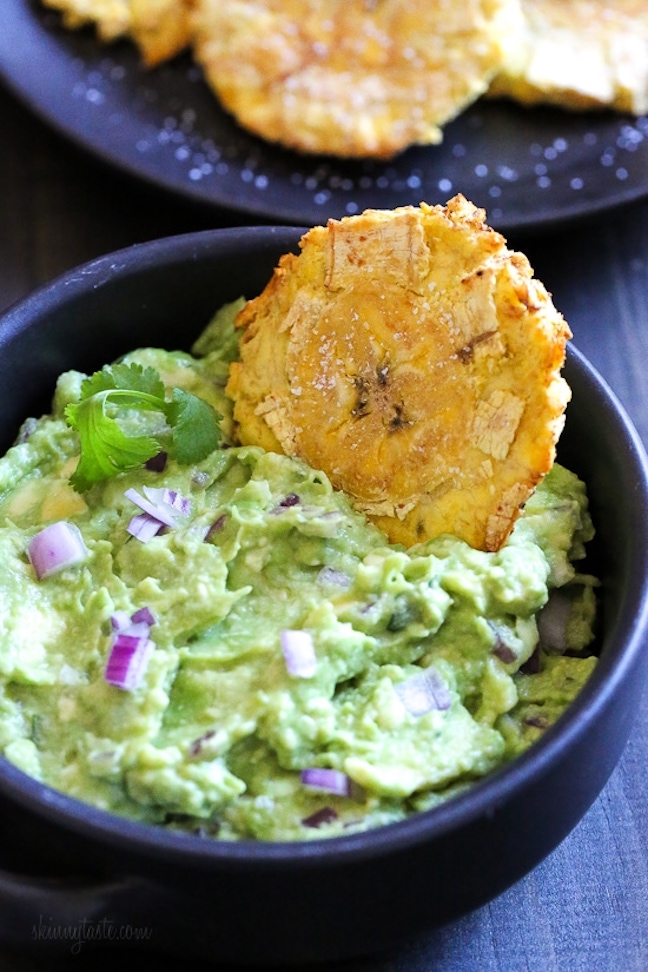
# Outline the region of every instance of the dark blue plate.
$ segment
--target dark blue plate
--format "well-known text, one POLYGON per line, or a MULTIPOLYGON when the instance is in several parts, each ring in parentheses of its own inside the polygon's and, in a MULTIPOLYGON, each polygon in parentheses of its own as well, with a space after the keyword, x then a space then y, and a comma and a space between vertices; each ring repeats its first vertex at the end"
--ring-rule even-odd
POLYGON ((73 33, 62 29, 59 16, 42 8, 38 0, 2 0, 0 43, 0 79, 37 114, 78 144, 113 165, 175 194, 203 204, 274 221, 310 225, 372 207, 392 208, 398 205, 443 202, 458 191, 487 210, 490 224, 501 230, 551 225, 600 211, 648 194, 648 117, 634 118, 609 113, 575 114, 547 108, 525 109, 508 102, 479 102, 446 127, 443 145, 412 148, 391 162, 345 161, 323 156, 305 156, 268 144, 243 131, 220 107, 188 54, 149 72, 141 66, 135 47, 126 41, 102 47, 91 29, 73 33))

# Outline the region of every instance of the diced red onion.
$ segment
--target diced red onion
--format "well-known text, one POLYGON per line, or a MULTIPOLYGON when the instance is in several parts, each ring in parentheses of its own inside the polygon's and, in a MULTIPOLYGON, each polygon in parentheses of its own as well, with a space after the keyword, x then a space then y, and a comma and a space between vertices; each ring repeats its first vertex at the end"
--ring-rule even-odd
POLYGON ((133 487, 125 491, 124 496, 141 509, 142 511, 166 526, 175 527, 176 523, 176 516, 174 511, 170 508, 165 509, 161 506, 151 502, 140 494, 133 487))
POLYGON ((144 622, 136 623, 130 623, 124 628, 119 630, 118 634, 123 634, 132 637, 146 639, 150 638, 150 626, 144 622))
POLYGON ((317 577, 318 583, 327 584, 344 588, 348 588, 351 583, 351 578, 345 572, 329 566, 324 566, 319 572, 317 577))
POLYGON ((352 789, 352 780, 342 771, 330 768, 308 768, 302 770, 300 775, 303 786, 311 790, 347 797, 351 795, 352 789))
POLYGON ((511 664, 517 660, 517 654, 506 641, 506 636, 508 632, 505 626, 488 620, 487 623, 494 635, 494 644, 491 649, 491 653, 501 660, 505 664, 511 664))
POLYGON ((290 675, 303 678, 309 678, 315 675, 317 663, 312 636, 309 632, 301 630, 295 630, 283 629, 280 636, 282 650, 287 671, 290 675))
POLYGON ((156 622, 156 618, 148 607, 147 605, 135 611, 131 616, 130 621, 134 624, 142 623, 152 627, 156 622))
POLYGON ((205 535, 205 540, 208 541, 212 536, 221 531, 224 526, 227 519, 227 514, 224 513, 220 515, 208 529, 205 535))
POLYGON ((273 514, 279 514, 283 513, 290 508, 301 504, 301 499, 296 493, 288 493, 270 512, 273 514))
POLYGON ((112 629, 116 631, 126 629, 131 623, 131 618, 127 611, 116 611, 110 618, 112 629))
POLYGON ((571 599, 565 592, 558 590, 552 590, 548 600, 537 616, 537 622, 541 646, 546 650, 556 654, 564 653, 566 646, 567 637, 566 633, 572 607, 571 599))
POLYGON ((176 525, 177 514, 186 515, 190 510, 190 501, 174 490, 163 488, 155 488, 144 486, 145 497, 133 488, 128 489, 123 495, 140 508, 143 512, 147 513, 166 525, 172 527, 176 525))
POLYGON ((154 644, 150 639, 150 629, 156 622, 155 617, 147 605, 129 614, 125 611, 116 611, 111 617, 111 625, 114 631, 110 652, 105 671, 105 680, 122 689, 131 690, 137 687, 142 679, 151 654, 154 649, 154 644))
POLYGON ((151 487, 144 485, 143 491, 148 500, 158 507, 166 508, 168 507, 184 516, 188 515, 191 511, 191 501, 175 490, 163 487, 151 487))
POLYGON ((447 710, 451 704, 451 696, 447 685, 435 669, 428 668, 395 685, 395 690, 407 710, 414 716, 421 716, 433 710, 447 710))
POLYGON ((190 756, 196 756, 200 754, 205 744, 216 735, 216 730, 209 730, 199 737, 190 744, 189 751, 190 756))
POLYGON ((146 635, 140 636, 119 631, 115 634, 105 670, 104 677, 107 682, 123 690, 131 691, 139 686, 143 678, 151 655, 154 649, 154 644, 146 635))
POLYGON ((511 664, 516 661, 518 656, 513 649, 497 636, 492 650, 492 654, 505 664, 511 664))
POLYGON ((43 579, 79 562, 83 561, 87 556, 88 552, 80 532, 77 526, 67 521, 58 521, 47 526, 33 537, 27 546, 27 554, 39 580, 43 579))
POLYGON ((326 806, 318 810, 301 821, 304 826, 315 829, 333 822, 338 819, 338 815, 334 808, 326 806))
POLYGON ((510 664, 516 661, 518 656, 511 648, 502 641, 497 640, 492 650, 492 654, 505 664, 510 664))
POLYGON ((160 473, 164 471, 167 463, 168 455, 165 451, 160 451, 159 453, 148 460, 145 464, 145 468, 151 471, 160 473))
POLYGON ((521 665, 519 671, 523 674, 538 674, 542 668, 542 656, 539 647, 537 645, 532 654, 526 662, 521 665))
POLYGON ((148 542, 164 528, 164 524, 157 518, 147 513, 143 513, 135 516, 131 519, 126 529, 130 535, 144 543, 148 542))
POLYGON ((150 629, 157 622, 149 607, 145 606, 137 610, 130 615, 125 611, 117 611, 110 617, 111 625, 113 631, 130 635, 131 636, 148 638, 150 634, 150 629))

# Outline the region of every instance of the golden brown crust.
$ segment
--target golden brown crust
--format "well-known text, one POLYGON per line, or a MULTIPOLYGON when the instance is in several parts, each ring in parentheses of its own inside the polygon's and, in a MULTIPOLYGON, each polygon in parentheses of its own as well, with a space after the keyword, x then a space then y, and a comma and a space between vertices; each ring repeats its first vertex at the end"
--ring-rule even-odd
POLYGON ((246 128, 268 140, 305 152, 334 154, 344 157, 390 157, 412 144, 439 143, 442 125, 484 92, 505 57, 511 9, 516 10, 519 0, 420 0, 195 0, 193 23, 195 55, 225 108, 246 128))
POLYGON ((354 158, 388 159, 411 145, 440 143, 443 126, 484 93, 492 97, 506 96, 525 104, 545 102, 576 110, 606 107, 638 115, 648 112, 648 0, 466 0, 462 4, 452 0, 41 0, 46 6, 61 12, 65 26, 75 29, 92 23, 105 43, 126 36, 136 42, 146 66, 155 66, 191 46, 216 96, 243 127, 263 138, 303 152, 354 158))
POLYGON ((493 96, 505 95, 524 103, 548 102, 576 110, 609 107, 638 114, 648 112, 648 2, 641 0, 521 0, 523 28, 502 70, 494 79, 489 93, 493 96))
POLYGON ((77 29, 92 23, 96 25, 97 32, 101 40, 108 42, 126 34, 130 24, 130 0, 43 0, 44 5, 61 13, 64 25, 70 29, 77 29))
POLYGON ((302 239, 300 255, 284 255, 264 293, 244 306, 236 323, 244 329, 240 362, 232 365, 227 391, 235 401, 234 415, 241 442, 300 457, 323 471, 393 540, 409 544, 447 532, 487 551, 498 549, 510 533, 521 506, 553 462, 570 390, 560 375, 570 330, 522 254, 509 251, 503 238, 484 224, 484 213, 458 195, 445 206, 403 207, 393 211, 370 211, 310 230, 302 239))
POLYGON ((191 39, 189 19, 191 0, 131 0, 132 18, 131 34, 142 54, 145 64, 150 67, 174 57, 189 45, 191 39))
POLYGON ((62 13, 64 25, 73 30, 93 23, 100 39, 106 43, 122 37, 129 37, 136 43, 146 66, 153 66, 175 56, 190 43, 189 8, 192 0, 43 0, 45 5, 62 13))

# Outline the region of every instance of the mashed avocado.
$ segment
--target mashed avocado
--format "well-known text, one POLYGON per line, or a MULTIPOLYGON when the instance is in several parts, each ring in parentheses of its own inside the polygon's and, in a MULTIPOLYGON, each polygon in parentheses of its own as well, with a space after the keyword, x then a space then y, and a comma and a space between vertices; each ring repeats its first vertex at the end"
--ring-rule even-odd
POLYGON ((34 777, 74 797, 127 817, 219 837, 279 840, 327 836, 397 820, 445 799, 523 751, 559 717, 589 677, 596 659, 587 655, 595 612, 594 579, 575 568, 593 532, 583 483, 557 464, 533 495, 507 544, 497 553, 483 553, 447 535, 408 549, 387 545, 385 537, 336 492, 323 474, 290 457, 230 446, 231 407, 223 392, 229 360, 237 351, 221 315, 188 355, 144 348, 124 359, 155 367, 167 386, 186 389, 212 403, 222 418, 223 446, 195 465, 168 462, 162 471, 142 467, 109 479, 80 495, 68 482, 78 460, 79 440, 63 418, 64 406, 78 399, 83 376, 71 371, 59 378, 52 415, 25 423, 17 443, 0 462, 0 744, 5 757, 34 777), (149 616, 151 649, 140 682, 129 690, 107 681, 106 668, 119 619, 149 616), (28 543, 44 526, 61 520, 76 524, 86 551, 81 561, 39 580, 27 554, 28 543), (168 488, 190 502, 190 510, 145 542, 127 531, 136 509, 127 492, 168 488))

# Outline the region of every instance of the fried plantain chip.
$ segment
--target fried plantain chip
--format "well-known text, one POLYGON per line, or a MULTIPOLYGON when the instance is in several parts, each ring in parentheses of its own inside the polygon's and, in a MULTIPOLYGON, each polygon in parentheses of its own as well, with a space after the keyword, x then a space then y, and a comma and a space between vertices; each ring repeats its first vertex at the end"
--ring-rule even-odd
POLYGON ((648 2, 642 0, 521 0, 524 28, 517 44, 511 46, 509 56, 502 70, 493 81, 488 95, 510 97, 523 103, 545 102, 576 110, 608 107, 637 114, 648 112, 648 2))
POLYGON ((145 64, 151 67, 175 56, 189 44, 189 7, 192 0, 43 0, 45 5, 62 13, 64 26, 74 29, 94 24, 100 39, 105 42, 110 42, 122 37, 130 37, 137 45, 145 64))
POLYGON ((240 362, 232 364, 227 389, 233 399, 238 440, 302 458, 324 473, 394 541, 408 545, 448 532, 483 550, 496 550, 505 542, 526 499, 553 463, 570 391, 560 373, 570 330, 522 254, 508 250, 503 237, 485 225, 485 213, 458 195, 445 206, 404 207, 391 211, 372 210, 309 230, 302 239, 300 255, 284 255, 265 290, 241 309, 236 323, 243 329, 240 362))
POLYGON ((519 0, 467 0, 459 5, 452 0, 195 0, 193 16, 194 54, 224 107, 246 128, 264 138, 304 152, 333 154, 343 157, 390 157, 412 144, 440 143, 442 126, 483 93, 506 57, 512 22, 519 16, 519 0))
POLYGON ((96 25, 98 35, 104 42, 109 42, 126 34, 130 25, 130 0, 43 0, 44 5, 61 13, 64 25, 70 29, 77 29, 92 23, 96 25))

